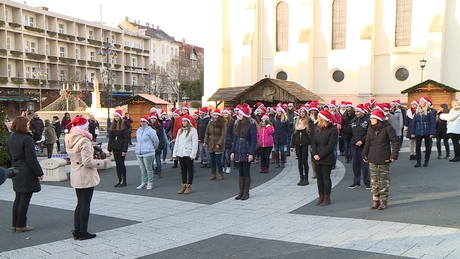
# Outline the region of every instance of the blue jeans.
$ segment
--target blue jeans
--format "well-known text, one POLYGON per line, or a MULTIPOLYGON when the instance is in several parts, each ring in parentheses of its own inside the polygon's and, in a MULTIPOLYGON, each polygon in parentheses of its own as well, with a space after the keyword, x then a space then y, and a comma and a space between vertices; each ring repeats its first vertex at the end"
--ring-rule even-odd
POLYGON ((225 151, 222 156, 222 165, 229 167, 231 167, 231 161, 230 156, 231 152, 230 154, 231 149, 225 149, 225 151), (227 159, 227 163, 225 163, 225 159, 227 159))
POLYGON ((214 172, 222 172, 222 154, 216 154, 215 152, 211 152, 213 153, 210 153, 211 161, 211 171, 214 172))
POLYGON ((364 162, 362 159, 362 156, 363 148, 357 148, 354 146, 352 146, 352 164, 354 176, 353 181, 354 184, 359 184, 360 186, 361 178, 361 174, 362 172, 363 182, 366 187, 370 186, 371 182, 370 175, 370 171, 369 164, 364 162))
POLYGON ((169 145, 167 145, 165 144, 164 146, 162 158, 165 159, 166 159, 167 155, 167 153, 169 145))
POLYGON ((154 157, 155 156, 150 156, 146 157, 137 157, 137 161, 138 161, 141 173, 141 179, 142 183, 147 183, 152 184, 153 182, 153 170, 152 165, 154 157))
MULTIPOLYGON (((155 154, 155 159, 157 166, 157 173, 160 174, 161 174, 162 170, 161 154, 161 153, 156 154, 158 153, 155 154)), ((153 164, 154 164, 153 160, 152 163, 153 164)))
POLYGON ((210 155, 209 151, 207 147, 203 147, 203 143, 201 141, 199 144, 199 156, 201 157, 202 163, 203 164, 209 164, 211 161, 210 155))
POLYGON ((351 139, 343 139, 344 147, 344 155, 349 158, 351 159, 351 143, 350 145, 351 139))
POLYGON ((274 147, 275 154, 279 154, 280 153, 284 155, 285 153, 286 155, 286 148, 285 150, 286 145, 284 144, 280 145, 282 144, 275 144, 274 147))

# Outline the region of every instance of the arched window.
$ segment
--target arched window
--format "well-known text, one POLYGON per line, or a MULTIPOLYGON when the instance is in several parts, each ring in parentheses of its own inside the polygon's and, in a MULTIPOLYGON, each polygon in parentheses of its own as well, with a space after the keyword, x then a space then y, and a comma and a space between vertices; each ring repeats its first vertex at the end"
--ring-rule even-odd
POLYGON ((281 2, 277 5, 276 10, 276 51, 287 51, 288 49, 288 41, 289 19, 289 9, 288 4, 284 2, 281 2))
POLYGON ((412 0, 396 0, 396 14, 395 37, 395 46, 410 46, 411 38, 412 2, 412 0))
POLYGON ((282 80, 287 80, 288 77, 286 72, 282 71, 278 73, 277 72, 276 78, 282 80))
POLYGON ((346 45, 346 0, 334 0, 332 7, 332 49, 345 49, 346 45))

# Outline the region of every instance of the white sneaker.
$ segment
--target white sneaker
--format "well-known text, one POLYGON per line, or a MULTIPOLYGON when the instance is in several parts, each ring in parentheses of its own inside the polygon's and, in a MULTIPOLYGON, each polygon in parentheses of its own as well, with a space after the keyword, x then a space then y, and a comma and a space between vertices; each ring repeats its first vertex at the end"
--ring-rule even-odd
POLYGON ((226 174, 230 174, 231 172, 231 167, 226 167, 226 171, 225 172, 226 174))
POLYGON ((144 183, 140 183, 142 184, 135 188, 138 190, 140 190, 146 187, 146 184, 144 183))
POLYGON ((146 190, 150 190, 154 187, 150 184, 148 184, 146 188, 146 190))

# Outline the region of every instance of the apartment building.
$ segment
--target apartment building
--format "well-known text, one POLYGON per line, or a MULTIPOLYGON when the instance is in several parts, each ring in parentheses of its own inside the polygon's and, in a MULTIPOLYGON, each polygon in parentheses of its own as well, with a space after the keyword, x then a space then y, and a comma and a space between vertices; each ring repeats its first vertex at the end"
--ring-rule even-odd
POLYGON ((99 89, 103 106, 107 105, 104 96, 113 96, 116 104, 136 93, 146 93, 150 84, 146 83, 151 62, 171 57, 171 40, 154 39, 138 30, 126 29, 119 25, 112 26, 95 22, 88 21, 51 12, 45 7, 33 7, 6 0, 0 3, 0 102, 7 103, 10 115, 17 115, 21 110, 29 108, 32 112, 44 107, 58 98, 63 88, 80 92, 80 98, 91 102, 90 92, 95 89, 99 89), (168 48, 168 53, 156 54, 163 45, 168 48), (99 82, 99 87, 94 87, 96 77, 99 82), (109 70, 105 70, 107 59, 109 64, 109 70), (101 54, 112 54, 107 57, 101 54))

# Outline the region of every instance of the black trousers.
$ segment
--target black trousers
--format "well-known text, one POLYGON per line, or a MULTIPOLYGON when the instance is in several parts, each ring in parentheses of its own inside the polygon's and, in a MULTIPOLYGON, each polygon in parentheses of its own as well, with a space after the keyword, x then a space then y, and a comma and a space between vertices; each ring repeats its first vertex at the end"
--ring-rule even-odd
POLYGON ((459 142, 460 138, 460 134, 451 133, 450 135, 453 143, 454 152, 455 158, 458 157, 460 157, 460 144, 459 142))
POLYGON ((47 144, 45 145, 47 149, 47 154, 48 158, 51 158, 53 150, 54 144, 47 144))
POLYGON ((12 213, 12 227, 16 227, 21 228, 27 226, 27 215, 28 209, 32 195, 33 193, 29 192, 25 193, 15 192, 15 199, 13 204, 12 213))
POLYGON ((299 175, 308 177, 309 170, 308 161, 309 158, 308 155, 309 146, 308 145, 304 145, 300 146, 296 145, 295 148, 296 154, 298 158, 298 167, 299 175))
POLYGON ((250 174, 250 169, 251 163, 245 162, 236 162, 237 167, 239 171, 239 176, 242 177, 251 177, 250 174))
POLYGON ((118 182, 126 182, 126 171, 125 160, 126 156, 122 156, 122 152, 120 151, 113 151, 114 159, 115 159, 116 167, 118 182))
POLYGON ((260 155, 260 161, 261 167, 264 167, 269 168, 270 162, 270 158, 269 158, 271 153, 272 147, 260 147, 258 150, 258 151, 260 155))
POLYGON ((421 160, 421 143, 423 139, 425 143, 425 161, 429 161, 430 155, 431 155, 432 139, 428 136, 417 136, 415 137, 416 141, 416 157, 418 162, 422 161, 421 160))
POLYGON ((436 138, 436 144, 438 155, 439 156, 441 156, 442 152, 441 151, 441 141, 442 139, 445 149, 447 157, 448 156, 450 155, 450 151, 449 142, 448 144, 449 137, 447 136, 444 138, 436 138))
POLYGON ((74 230, 79 232, 82 233, 87 233, 90 210, 90 206, 94 190, 94 186, 89 188, 79 189, 74 189, 76 190, 77 200, 77 205, 75 209, 74 216, 74 230))
POLYGON ((334 165, 327 165, 317 164, 315 163, 316 172, 317 178, 318 193, 321 194, 330 195, 331 191, 331 178, 330 178, 332 167, 334 165))
POLYGON ((179 157, 179 161, 181 170, 182 182, 184 184, 191 184, 193 183, 194 171, 194 164, 190 157, 179 157))

